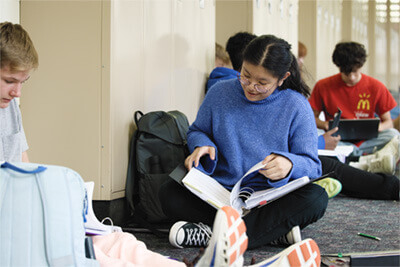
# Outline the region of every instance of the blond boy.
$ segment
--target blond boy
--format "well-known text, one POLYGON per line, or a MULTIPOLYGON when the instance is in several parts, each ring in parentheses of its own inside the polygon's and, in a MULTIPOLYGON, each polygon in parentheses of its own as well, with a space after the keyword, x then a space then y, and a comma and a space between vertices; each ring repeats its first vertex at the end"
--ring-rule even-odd
POLYGON ((7 22, 2 22, 0 25, 0 63, 1 61, 0 71, 0 161, 9 161, 16 162, 20 161, 27 162, 29 161, 27 153, 28 146, 23 127, 21 115, 16 99, 21 96, 21 90, 22 84, 28 80, 32 71, 38 67, 38 55, 28 34, 20 25, 7 22))

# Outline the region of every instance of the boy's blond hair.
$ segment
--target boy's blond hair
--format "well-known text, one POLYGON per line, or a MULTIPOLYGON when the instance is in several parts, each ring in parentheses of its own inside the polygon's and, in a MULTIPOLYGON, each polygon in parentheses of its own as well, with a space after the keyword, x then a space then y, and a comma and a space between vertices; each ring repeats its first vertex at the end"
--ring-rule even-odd
POLYGON ((21 25, 8 22, 2 22, 0 25, 0 58, 1 68, 8 66, 12 72, 15 71, 23 71, 35 69, 38 67, 38 54, 28 33, 23 29, 21 25))
POLYGON ((220 44, 216 43, 215 44, 215 55, 216 59, 220 59, 224 64, 224 65, 228 66, 232 64, 231 63, 228 53, 225 50, 220 44))

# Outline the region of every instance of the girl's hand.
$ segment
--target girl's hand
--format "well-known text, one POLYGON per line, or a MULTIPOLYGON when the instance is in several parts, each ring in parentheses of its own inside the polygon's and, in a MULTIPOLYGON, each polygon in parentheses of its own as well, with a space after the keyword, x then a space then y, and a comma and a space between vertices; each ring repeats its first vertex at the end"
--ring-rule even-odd
POLYGON ((188 156, 185 160, 185 166, 189 171, 192 167, 193 165, 193 163, 196 168, 199 164, 200 158, 203 156, 208 154, 209 155, 211 160, 215 160, 215 148, 211 146, 205 146, 201 147, 198 147, 194 150, 192 154, 188 156))
POLYGON ((288 159, 285 157, 279 155, 273 154, 272 154, 268 156, 263 160, 263 164, 267 164, 264 168, 259 170, 259 173, 272 180, 278 180, 287 177, 293 166, 292 162, 288 159))

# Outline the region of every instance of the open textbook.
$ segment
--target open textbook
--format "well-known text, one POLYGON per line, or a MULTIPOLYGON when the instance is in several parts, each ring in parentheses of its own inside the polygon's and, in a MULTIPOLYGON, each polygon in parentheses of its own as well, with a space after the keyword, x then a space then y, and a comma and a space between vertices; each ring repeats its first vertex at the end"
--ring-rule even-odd
POLYGON ((311 181, 309 177, 306 176, 290 181, 286 184, 280 187, 264 189, 265 190, 255 191, 248 187, 242 187, 241 185, 244 178, 253 173, 263 168, 265 165, 259 162, 246 172, 230 191, 220 184, 215 179, 195 168, 191 168, 191 170, 184 175, 185 171, 183 166, 181 165, 170 174, 171 178, 181 183, 193 193, 217 209, 226 206, 232 206, 240 213, 244 215, 253 208, 267 204, 303 186, 311 181), (178 176, 184 176, 183 179, 178 176))
POLYGON ((354 148, 352 145, 338 145, 334 150, 318 149, 318 155, 321 156, 337 157, 341 162, 345 163, 346 157, 350 155, 353 152, 354 148))

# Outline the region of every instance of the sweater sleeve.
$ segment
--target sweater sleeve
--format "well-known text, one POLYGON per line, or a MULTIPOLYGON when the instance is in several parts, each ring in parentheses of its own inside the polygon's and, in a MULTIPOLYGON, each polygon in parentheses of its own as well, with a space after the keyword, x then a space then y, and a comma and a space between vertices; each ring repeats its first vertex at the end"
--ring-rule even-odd
POLYGON ((323 135, 319 135, 318 138, 318 149, 325 149, 325 140, 323 135))
POLYGON ((192 153, 197 147, 208 146, 214 147, 216 152, 215 155, 216 155, 215 160, 211 160, 208 155, 204 156, 200 159, 200 163, 198 169, 209 175, 211 175, 214 171, 217 163, 218 155, 218 151, 216 146, 212 138, 212 121, 210 116, 211 112, 208 106, 207 98, 206 98, 200 108, 197 115, 196 119, 192 125, 190 125, 187 136, 187 142, 190 153, 192 153))
MULTIPOLYGON (((293 165, 292 169, 286 179, 296 179, 304 176, 308 176, 311 178, 317 178, 322 174, 321 165, 318 155, 318 137, 317 130, 313 114, 311 108, 307 102, 297 113, 293 119, 291 128, 289 134, 289 152, 274 151, 273 153, 282 155, 290 160, 293 165)), ((275 182, 270 184, 275 187, 283 185, 275 182)), ((277 182, 285 182, 284 179, 277 182)))

